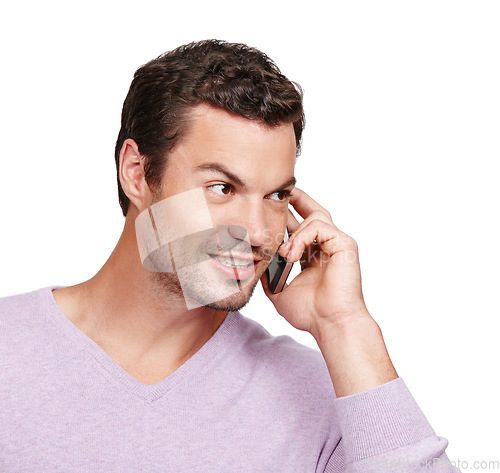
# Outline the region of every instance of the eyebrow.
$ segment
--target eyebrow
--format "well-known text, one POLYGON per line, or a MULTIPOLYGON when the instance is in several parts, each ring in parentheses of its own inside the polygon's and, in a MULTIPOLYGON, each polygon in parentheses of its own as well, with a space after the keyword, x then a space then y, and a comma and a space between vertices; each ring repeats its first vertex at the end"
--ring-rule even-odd
MULTIPOLYGON (((247 188, 243 180, 233 173, 227 167, 220 163, 216 162, 207 162, 199 165, 194 168, 195 171, 206 171, 215 172, 223 174, 230 180, 242 188, 246 190, 247 188)), ((295 186, 296 182, 296 178, 293 176, 285 182, 271 193, 277 192, 282 190, 290 186, 295 186)))

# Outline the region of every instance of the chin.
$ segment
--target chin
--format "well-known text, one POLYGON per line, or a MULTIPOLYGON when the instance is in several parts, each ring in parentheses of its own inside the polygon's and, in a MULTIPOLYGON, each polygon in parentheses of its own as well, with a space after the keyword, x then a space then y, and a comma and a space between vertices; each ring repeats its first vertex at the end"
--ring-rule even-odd
POLYGON ((218 310, 229 311, 235 311, 244 307, 249 301, 263 273, 265 266, 256 273, 251 280, 241 280, 236 286, 236 280, 230 280, 222 276, 209 265, 203 266, 192 265, 183 269, 182 275, 171 273, 156 273, 156 282, 161 288, 165 299, 172 297, 183 299, 189 308, 204 307, 218 310), (180 283, 179 276, 181 276, 183 284, 180 283))
POLYGON ((204 305, 206 307, 218 310, 230 311, 234 311, 239 310, 245 306, 249 301, 255 289, 257 282, 233 295, 212 303, 204 305))

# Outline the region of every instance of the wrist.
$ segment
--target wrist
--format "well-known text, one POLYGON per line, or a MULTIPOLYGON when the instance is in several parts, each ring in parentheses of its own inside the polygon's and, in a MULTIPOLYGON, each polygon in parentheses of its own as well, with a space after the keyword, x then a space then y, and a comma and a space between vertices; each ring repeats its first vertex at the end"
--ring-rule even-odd
POLYGON ((366 310, 361 312, 337 319, 324 324, 320 327, 315 337, 319 348, 326 362, 337 397, 345 396, 370 389, 397 378, 398 376, 393 366, 386 348, 380 328, 375 321, 366 310))
POLYGON ((379 326, 365 307, 360 307, 359 309, 329 317, 322 317, 316 325, 316 330, 312 334, 318 345, 339 337, 351 336, 362 333, 371 333, 380 332, 379 326))

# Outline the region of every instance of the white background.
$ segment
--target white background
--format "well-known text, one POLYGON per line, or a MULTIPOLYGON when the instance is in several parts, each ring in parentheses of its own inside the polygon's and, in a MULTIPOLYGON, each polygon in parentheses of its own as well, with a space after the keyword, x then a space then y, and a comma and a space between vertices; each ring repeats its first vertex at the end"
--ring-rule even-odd
MULTIPOLYGON (((0 95, 1 209, 0 297, 53 285, 72 285, 91 278, 104 263, 119 238, 124 221, 118 204, 113 153, 123 102, 135 69, 162 52, 194 40, 217 38, 257 46, 275 60, 285 75, 304 86, 307 123, 302 154, 295 168, 299 186, 332 212, 335 224, 358 241, 366 306, 382 328, 393 362, 436 431, 449 440, 448 455, 452 460, 498 460, 498 400, 500 243, 498 178, 500 107, 500 4, 494 1, 270 2, 187 2, 181 7, 168 2, 12 2, 2 10, 0 95)), ((259 287, 253 300, 241 312, 261 322, 272 334, 287 334, 315 348, 311 334, 297 331, 278 315, 259 287)))

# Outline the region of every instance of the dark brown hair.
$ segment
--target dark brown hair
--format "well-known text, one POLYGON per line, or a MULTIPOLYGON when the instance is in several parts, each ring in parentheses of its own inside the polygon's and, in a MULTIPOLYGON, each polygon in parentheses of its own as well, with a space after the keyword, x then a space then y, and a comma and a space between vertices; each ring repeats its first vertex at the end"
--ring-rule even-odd
POLYGON ((122 109, 121 127, 115 147, 119 200, 123 215, 127 215, 129 200, 121 186, 119 178, 119 155, 125 139, 132 138, 137 144, 140 152, 145 158, 145 179, 152 192, 159 188, 166 163, 167 153, 171 151, 185 130, 185 124, 192 107, 204 102, 250 119, 259 120, 273 127, 285 123, 293 123, 298 155, 300 151, 302 133, 305 123, 302 100, 302 91, 299 85, 287 79, 272 60, 262 52, 247 45, 216 40, 206 40, 185 45, 164 54, 142 66, 136 71, 122 109))

